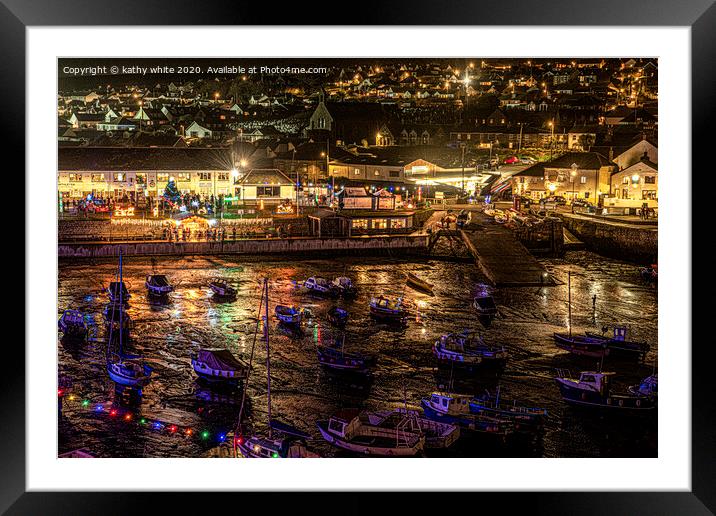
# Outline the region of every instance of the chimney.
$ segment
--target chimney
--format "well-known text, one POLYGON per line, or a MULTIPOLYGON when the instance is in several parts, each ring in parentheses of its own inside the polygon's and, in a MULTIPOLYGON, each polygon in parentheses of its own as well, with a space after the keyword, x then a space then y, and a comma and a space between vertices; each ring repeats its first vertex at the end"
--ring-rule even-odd
POLYGON ((610 146, 609 151, 609 156, 608 154, 609 161, 613 161, 614 155, 613 147, 610 146))

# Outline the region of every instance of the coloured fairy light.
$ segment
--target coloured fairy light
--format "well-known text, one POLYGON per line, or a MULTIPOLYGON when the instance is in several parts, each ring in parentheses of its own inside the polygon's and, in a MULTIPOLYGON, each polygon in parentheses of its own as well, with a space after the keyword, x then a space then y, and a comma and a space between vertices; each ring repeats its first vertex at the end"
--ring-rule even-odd
MULTIPOLYGON (((146 418, 147 417, 135 418, 135 413, 126 409, 105 407, 112 402, 90 404, 90 399, 84 398, 77 404, 82 408, 88 408, 97 415, 101 414, 105 414, 113 419, 121 421, 127 424, 133 424, 136 420, 136 424, 143 426, 150 425, 151 430, 160 431, 167 431, 172 434, 190 437, 195 435, 205 441, 209 440, 213 434, 208 429, 202 429, 195 431, 195 429, 159 420, 146 418)), ((58 389, 58 398, 62 400, 73 401, 79 398, 75 394, 67 395, 66 389, 58 389)), ((226 441, 226 432, 220 432, 215 434, 217 443, 222 443, 226 441)), ((242 441, 242 437, 235 439, 240 444, 242 441)))

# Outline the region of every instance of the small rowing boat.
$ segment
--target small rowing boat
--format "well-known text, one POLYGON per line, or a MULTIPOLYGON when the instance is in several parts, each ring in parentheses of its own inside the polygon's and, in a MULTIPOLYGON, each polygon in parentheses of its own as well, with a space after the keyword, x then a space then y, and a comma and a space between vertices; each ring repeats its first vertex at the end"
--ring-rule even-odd
POLYGON ((433 285, 430 283, 420 278, 414 274, 410 272, 406 274, 406 281, 408 285, 414 289, 428 294, 433 295, 433 285))

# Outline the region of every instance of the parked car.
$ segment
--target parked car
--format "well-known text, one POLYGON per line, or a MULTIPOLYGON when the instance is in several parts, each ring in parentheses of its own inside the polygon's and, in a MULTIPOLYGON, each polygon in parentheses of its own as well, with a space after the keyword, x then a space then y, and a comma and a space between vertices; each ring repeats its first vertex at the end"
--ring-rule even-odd
POLYGON ((87 210, 92 213, 105 213, 109 212, 109 206, 107 202, 101 199, 95 199, 87 204, 87 210))
POLYGON ((565 198, 561 196, 550 196, 541 199, 540 202, 541 205, 551 204, 560 205, 565 205, 567 202, 565 198))
POLYGON ((530 157, 520 157, 519 160, 521 164, 532 164, 536 163, 536 160, 534 158, 530 157))
POLYGON ((519 199, 520 204, 525 207, 528 207, 534 202, 532 198, 524 196, 518 195, 514 197, 518 199, 519 199))
POLYGON ((514 164, 519 163, 520 159, 516 156, 510 156, 503 161, 504 164, 514 164))
POLYGON ((576 207, 583 207, 587 208, 595 206, 594 205, 594 204, 585 199, 575 199, 572 201, 572 205, 576 207))

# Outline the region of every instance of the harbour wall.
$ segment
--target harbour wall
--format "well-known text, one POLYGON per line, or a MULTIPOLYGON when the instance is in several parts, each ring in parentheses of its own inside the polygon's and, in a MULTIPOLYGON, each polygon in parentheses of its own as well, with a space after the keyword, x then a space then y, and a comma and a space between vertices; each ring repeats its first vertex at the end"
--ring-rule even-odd
POLYGON ((173 242, 155 241, 151 242, 75 243, 58 243, 58 258, 97 258, 118 256, 120 248, 124 256, 179 256, 202 255, 278 255, 300 253, 304 255, 330 256, 344 254, 366 255, 423 254, 428 250, 428 235, 401 235, 399 236, 381 236, 338 238, 303 238, 257 239, 216 242, 173 242))
POLYGON ((564 214, 562 217, 565 227, 579 239, 586 244, 587 248, 602 255, 644 264, 656 263, 658 255, 658 228, 654 226, 645 226, 613 223, 582 217, 574 217, 564 214))

